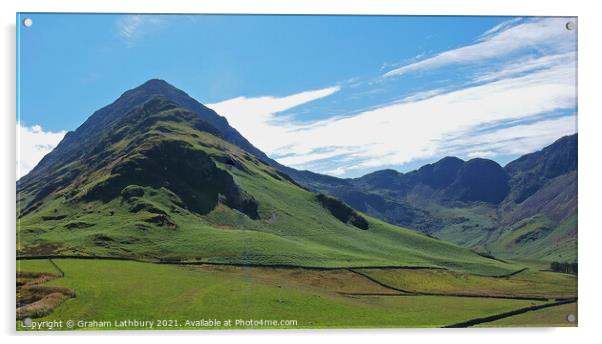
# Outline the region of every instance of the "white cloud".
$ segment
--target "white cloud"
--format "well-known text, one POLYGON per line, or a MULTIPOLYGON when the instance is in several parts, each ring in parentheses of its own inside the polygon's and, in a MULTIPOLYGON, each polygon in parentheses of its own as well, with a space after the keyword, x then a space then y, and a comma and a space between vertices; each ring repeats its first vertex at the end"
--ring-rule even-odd
POLYGON ((132 47, 135 43, 138 40, 146 34, 151 28, 163 23, 162 17, 157 15, 125 15, 117 21, 117 28, 120 38, 125 42, 128 47, 132 47))
POLYGON ((269 96, 249 98, 245 97, 239 97, 217 103, 206 105, 228 119, 229 123, 251 142, 268 154, 273 153, 286 144, 289 131, 303 130, 303 127, 290 123, 289 118, 276 116, 277 113, 330 95, 340 90, 339 86, 334 86, 322 89, 303 92, 284 97, 273 97, 269 96))
POLYGON ((470 152, 466 155, 470 158, 485 158, 492 157, 496 155, 496 152, 492 151, 473 151, 471 152, 470 152))
POLYGON ((528 57, 520 59, 517 61, 513 60, 509 63, 504 65, 500 68, 488 71, 479 75, 473 80, 477 82, 491 81, 527 73, 539 70, 552 68, 568 64, 574 64, 577 57, 575 52, 564 53, 544 56, 540 57, 528 57))
POLYGON ((342 116, 311 122, 300 122, 276 113, 337 92, 339 88, 330 88, 282 97, 236 98, 209 106, 223 115, 245 136, 259 148, 281 163, 292 167, 335 175, 348 175, 374 169, 402 165, 413 161, 436 158, 445 155, 494 158, 500 155, 523 154, 540 148, 563 135, 575 132, 574 116, 549 121, 550 112, 574 111, 576 104, 576 33, 565 29, 566 18, 517 18, 502 23, 479 36, 474 43, 430 57, 419 56, 420 61, 397 68, 364 85, 369 86, 397 80, 388 77, 421 70, 427 70, 458 64, 471 64, 469 84, 434 83, 438 88, 426 89, 397 101, 382 104, 342 116))
POLYGON ((437 88, 439 89, 435 89, 424 91, 418 92, 409 96, 405 97, 402 101, 402 102, 406 102, 417 101, 427 99, 437 95, 442 94, 446 92, 446 89, 442 88, 437 88))
POLYGON ((504 30, 510 27, 516 23, 521 21, 524 19, 519 17, 520 18, 514 18, 503 22, 486 31, 485 33, 481 35, 481 39, 484 39, 494 34, 504 30))
POLYGON ((575 105, 574 92, 574 70, 569 66, 535 73, 527 76, 503 80, 448 93, 424 100, 399 104, 375 110, 341 121, 340 127, 332 132, 355 132, 349 138, 350 142, 359 138, 364 141, 365 150, 362 155, 366 159, 358 163, 358 167, 372 167, 403 164, 419 158, 427 158, 433 156, 447 144, 445 137, 457 133, 467 133, 482 125, 531 117, 555 110, 570 108, 575 105))
POLYGON ((142 25, 142 16, 138 15, 129 15, 119 20, 118 24, 119 28, 119 33, 121 37, 127 40, 132 40, 137 36, 137 32, 138 28, 142 25))
MULTIPOLYGON (((418 159, 427 159, 446 151, 449 137, 466 136, 484 126, 497 126, 542 115, 559 109, 572 109, 575 105, 575 70, 573 62, 518 77, 508 78, 441 94, 435 92, 433 96, 383 106, 351 116, 308 123, 293 122, 288 118, 284 120, 276 118, 275 113, 333 93, 334 89, 306 92, 282 98, 267 97, 255 98, 237 98, 209 106, 223 115, 253 143, 277 160, 296 168, 305 168, 310 165, 316 172, 337 173, 404 164, 418 159)), ((555 136, 559 130, 550 130, 548 135, 555 136)), ((506 132, 509 140, 515 132, 506 132)), ((493 150, 479 147, 479 151, 493 150)), ((528 147, 536 146, 534 140, 528 147)))
MULTIPOLYGON (((319 150, 323 150, 324 151, 313 152, 306 154, 299 155, 295 154, 288 156, 279 157, 278 160, 280 163, 289 166, 302 166, 313 161, 315 161, 333 158, 344 155, 351 154, 358 149, 351 147, 345 147, 337 146, 335 147, 328 147, 325 149, 320 148, 319 150)), ((289 150, 285 147, 284 149, 281 149, 275 152, 275 156, 279 156, 278 152, 289 150)))
POLYGON ((566 18, 546 18, 542 19, 534 19, 518 22, 514 19, 493 28, 484 34, 479 41, 473 44, 446 51, 432 57, 391 70, 382 76, 387 77, 398 76, 409 72, 437 68, 450 64, 463 63, 473 63, 502 58, 526 49, 532 49, 559 52, 564 52, 573 49, 575 32, 565 29, 566 18))
POLYGON ((334 176, 340 176, 344 175, 347 171, 347 170, 341 167, 338 167, 338 168, 328 171, 325 172, 326 174, 334 176))
POLYGON ((483 157, 501 155, 521 155, 533 152, 540 149, 545 146, 550 144, 562 136, 573 134, 577 132, 576 118, 573 114, 553 119, 543 120, 532 123, 513 126, 485 132, 470 136, 466 136, 451 138, 447 141, 447 146, 456 153, 468 152, 467 157, 483 157), (470 152, 472 146, 485 151, 475 152, 470 152))
POLYGON ((23 126, 18 121, 16 125, 17 135, 17 152, 16 173, 17 179, 21 178, 34 168, 43 157, 48 153, 61 141, 65 134, 65 131, 57 132, 44 131, 40 125, 27 126, 23 126))

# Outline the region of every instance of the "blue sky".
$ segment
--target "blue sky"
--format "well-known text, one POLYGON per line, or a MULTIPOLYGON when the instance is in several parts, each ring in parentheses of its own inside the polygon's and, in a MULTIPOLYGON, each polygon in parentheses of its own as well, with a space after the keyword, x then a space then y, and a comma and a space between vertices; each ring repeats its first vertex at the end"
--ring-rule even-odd
POLYGON ((65 131, 74 130, 96 110, 115 100, 121 93, 152 78, 162 78, 217 111, 255 145, 285 165, 338 176, 353 177, 386 167, 406 171, 448 155, 491 158, 503 164, 516 157, 547 145, 560 136, 576 132, 576 30, 567 30, 564 24, 572 18, 324 16, 120 15, 21 14, 18 23, 26 17, 34 20, 31 27, 18 26, 19 77, 18 130, 20 134, 20 159, 16 176, 23 175, 60 141, 65 131))

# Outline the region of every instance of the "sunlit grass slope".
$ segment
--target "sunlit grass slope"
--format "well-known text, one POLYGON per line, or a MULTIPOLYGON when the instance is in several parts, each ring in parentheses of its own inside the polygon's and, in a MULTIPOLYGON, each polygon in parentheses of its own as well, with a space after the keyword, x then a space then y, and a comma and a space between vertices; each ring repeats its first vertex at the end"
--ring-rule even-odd
POLYGON ((362 269, 361 272, 378 281, 390 286, 411 292, 454 295, 474 295, 502 297, 525 297, 554 299, 559 298, 571 298, 577 296, 577 280, 576 276, 551 272, 544 272, 527 270, 511 276, 502 278, 479 276, 444 270, 431 270, 425 269, 419 270, 397 269, 362 269))
POLYGON ((477 325, 476 327, 573 327, 578 325, 578 311, 577 303, 571 303, 567 304, 551 307, 525 313, 502 319, 477 325), (573 322, 568 321, 568 316, 571 314, 575 316, 575 321, 573 322))

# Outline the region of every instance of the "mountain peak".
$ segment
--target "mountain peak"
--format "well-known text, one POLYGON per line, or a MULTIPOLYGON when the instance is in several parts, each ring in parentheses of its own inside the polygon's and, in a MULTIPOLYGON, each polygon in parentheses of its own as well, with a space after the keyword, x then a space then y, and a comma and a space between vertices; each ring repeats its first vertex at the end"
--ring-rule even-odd
POLYGON ((150 79, 134 89, 153 90, 178 90, 177 88, 170 84, 166 81, 162 79, 150 79))
POLYGON ((227 141, 239 147, 262 160, 277 164, 249 142, 235 129, 231 127, 226 119, 193 98, 186 93, 164 80, 153 78, 134 88, 126 91, 112 103, 94 112, 79 128, 67 135, 63 139, 51 153, 47 154, 29 174, 20 179, 19 189, 27 188, 36 183, 36 176, 58 175, 57 168, 69 162, 81 160, 83 156, 94 149, 101 140, 115 130, 115 126, 128 114, 140 107, 154 105, 169 104, 173 107, 180 107, 197 116, 201 121, 200 127, 204 128, 227 141), (164 98, 159 102, 152 101, 158 97, 164 98))
POLYGON ((160 79, 150 79, 142 84, 123 93, 122 96, 114 103, 122 102, 131 103, 129 102, 138 103, 142 103, 149 99, 150 97, 158 95, 164 96, 174 101, 186 98, 190 98, 186 93, 164 80, 160 79))
POLYGON ((459 170, 465 162, 459 158, 447 156, 432 164, 428 164, 423 166, 417 170, 417 174, 421 182, 436 189, 442 189, 450 185, 455 179, 459 170))
POLYGON ((446 156, 437 161, 435 164, 446 163, 462 163, 465 161, 460 158, 455 156, 446 156))
POLYGON ((394 177, 400 175, 401 173, 396 170, 392 169, 381 169, 383 170, 378 170, 365 175, 360 178, 367 177, 394 177))
POLYGON ((155 84, 162 85, 167 85, 172 86, 168 82, 162 79, 157 78, 153 78, 148 80, 140 86, 155 84))

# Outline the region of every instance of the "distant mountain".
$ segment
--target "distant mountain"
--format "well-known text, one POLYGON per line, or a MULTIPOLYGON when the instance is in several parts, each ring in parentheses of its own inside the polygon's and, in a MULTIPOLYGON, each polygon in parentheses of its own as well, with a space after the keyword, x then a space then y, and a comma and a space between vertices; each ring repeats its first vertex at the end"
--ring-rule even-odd
POLYGON ((391 223, 415 229, 469 247, 508 258, 522 258, 568 260, 576 260, 577 202, 577 134, 562 138, 540 151, 520 157, 503 168, 494 161, 486 159, 474 159, 467 161, 454 157, 448 157, 405 174, 392 170, 377 171, 359 178, 343 179, 321 176, 306 172, 297 180, 308 188, 330 194, 343 200, 356 209, 391 223))
POLYGON ((558 140, 551 145, 537 152, 525 155, 509 163, 505 168, 511 177, 512 191, 508 198, 518 203, 522 202, 540 189, 554 178, 577 170, 577 134, 566 136, 558 140))
POLYGON ((540 151, 525 155, 508 164, 505 168, 511 177, 510 182, 510 192, 499 207, 498 213, 499 229, 492 237, 490 246, 492 251, 507 252, 517 256, 534 257, 546 256, 559 260, 576 260, 577 246, 577 133, 560 139, 540 151))
POLYGON ((467 161, 454 157, 446 157, 435 163, 426 165, 414 171, 405 174, 392 170, 377 171, 361 177, 352 179, 322 178, 315 178, 315 183, 311 177, 298 180, 311 189, 331 194, 344 200, 354 208, 393 223, 411 227, 427 233, 432 233, 443 227, 446 221, 435 214, 431 206, 436 204, 442 207, 452 207, 459 204, 472 203, 497 204, 508 194, 510 177, 505 170, 494 161, 483 159, 474 159, 467 161))
MULTIPOLYGON (((256 149, 220 116, 164 81, 153 80, 125 93, 113 103, 97 111, 76 130, 72 132, 28 174, 17 182, 17 254, 21 256, 104 256, 154 260, 251 264, 284 264, 306 266, 403 266, 440 267, 495 276, 517 270, 518 266, 482 256, 469 249, 380 221, 355 210, 335 197, 308 191, 286 174, 269 165, 278 165, 256 149)), ((470 192, 470 181, 460 178, 457 185, 452 183, 446 190, 462 190, 462 197, 493 197, 489 194, 470 192)), ((331 181, 331 177, 316 177, 321 182, 331 181)), ((468 176, 473 173, 469 167, 464 171, 468 176)), ((492 179, 498 177, 498 172, 491 172, 492 179)))
POLYGON ((426 197, 442 201, 478 201, 494 203, 500 202, 508 192, 509 187, 508 183, 509 177, 502 167, 493 161, 484 159, 473 159, 466 162, 458 158, 452 157, 446 157, 435 163, 426 165, 416 171, 406 174, 402 174, 392 170, 377 171, 357 179, 353 183, 369 190, 380 190, 395 189, 396 193, 400 195, 412 193, 419 193, 426 197))

